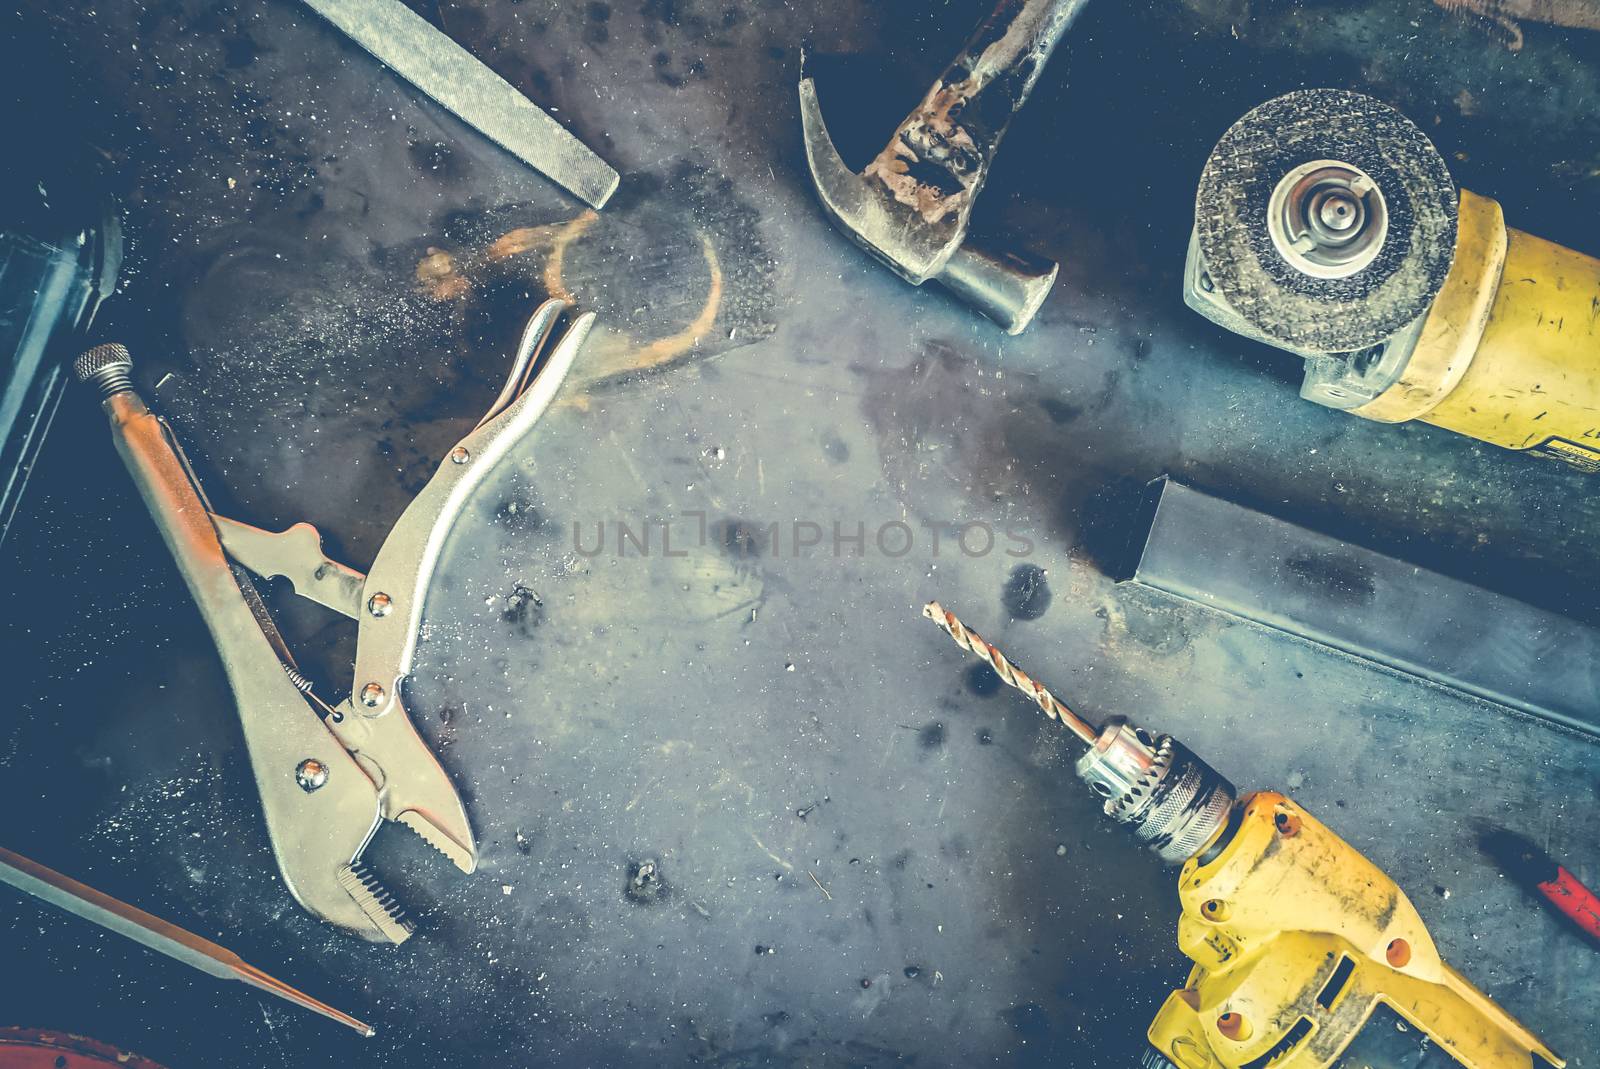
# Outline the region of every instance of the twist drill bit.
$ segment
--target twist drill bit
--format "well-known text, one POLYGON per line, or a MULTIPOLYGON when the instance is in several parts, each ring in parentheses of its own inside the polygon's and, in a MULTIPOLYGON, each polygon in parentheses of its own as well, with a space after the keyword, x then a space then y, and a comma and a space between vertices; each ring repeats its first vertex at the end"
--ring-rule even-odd
POLYGON ((971 652, 990 667, 1003 682, 1021 691, 1037 704, 1046 716, 1063 724, 1085 744, 1093 746, 1099 734, 1098 730, 1074 713, 1045 687, 1009 661, 996 647, 968 628, 953 614, 934 601, 924 606, 922 614, 941 628, 962 648, 971 652))
POLYGON ((1028 695, 1050 717, 1066 725, 1089 749, 1075 761, 1075 774, 1103 799, 1105 814, 1124 826, 1169 864, 1181 864, 1199 851, 1222 827, 1237 795, 1231 784, 1171 736, 1153 733, 1115 717, 1099 730, 1077 716, 1044 687, 1010 662, 1001 652, 935 601, 923 608, 923 615, 941 627, 956 643, 988 664, 1004 682, 1028 695))

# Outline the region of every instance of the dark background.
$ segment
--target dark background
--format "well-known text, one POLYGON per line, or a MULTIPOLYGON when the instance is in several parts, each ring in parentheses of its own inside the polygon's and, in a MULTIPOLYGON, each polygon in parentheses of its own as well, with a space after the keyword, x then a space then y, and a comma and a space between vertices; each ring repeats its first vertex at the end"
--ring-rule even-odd
MULTIPOLYGON (((1448 958, 1581 1067, 1597 1064, 1600 958, 1497 874, 1474 845, 1479 821, 1509 825, 1600 881, 1600 754, 1589 740, 1109 581, 1104 570, 1141 485, 1160 474, 1588 621, 1600 622, 1594 479, 1423 426, 1380 427, 1298 400, 1299 362, 1217 330, 1182 307, 1179 282, 1197 175, 1215 138, 1256 102, 1306 84, 1358 88, 1394 103, 1436 140, 1461 185, 1501 199, 1511 225, 1600 254, 1600 34, 1526 24, 1523 50, 1425 0, 1094 3, 1071 34, 1014 127, 976 212, 975 231, 1061 259, 1062 279, 1033 329, 1013 340, 934 290, 904 287, 826 224, 808 189, 794 95, 804 50, 837 144, 852 165, 873 154, 985 10, 984 2, 781 3, 762 0, 442 2, 443 27, 620 169, 621 192, 562 258, 559 280, 603 322, 557 407, 474 500, 445 551, 406 704, 460 785, 481 840, 481 871, 464 878, 402 829, 384 828, 366 856, 421 924, 403 948, 373 947, 318 924, 277 881, 230 697, 206 635, 87 398, 68 396, 0 561, 9 714, 0 728, 4 844, 197 931, 379 1027, 373 1041, 181 967, 24 899, 0 908, 0 1020, 90 1034, 170 1065, 478 1064, 1132 1065, 1154 1007, 1181 979, 1173 876, 1107 824, 1070 772, 1071 746, 916 616, 936 596, 1093 717, 1123 714, 1178 735, 1240 785, 1286 788, 1409 889, 1448 958), (906 556, 792 548, 792 522, 912 526, 918 542, 906 556), (1025 533, 1028 559, 953 551, 953 527, 973 520, 1025 533), (667 521, 687 557, 615 552, 616 522, 667 521), (644 904, 623 895, 629 864, 657 859, 667 892, 644 904), (722 283, 712 327, 701 325, 716 262, 722 283)), ((96 330, 134 350, 142 390, 175 425, 218 510, 268 528, 311 520, 334 556, 365 569, 404 504, 493 398, 523 319, 550 286, 549 235, 581 210, 538 176, 483 142, 291 0, 235 3, 30 4, 1 16, 11 105, 56 117, 105 151, 127 211, 126 280, 96 330)), ((349 688, 354 626, 271 587, 277 620, 324 696, 349 688)))

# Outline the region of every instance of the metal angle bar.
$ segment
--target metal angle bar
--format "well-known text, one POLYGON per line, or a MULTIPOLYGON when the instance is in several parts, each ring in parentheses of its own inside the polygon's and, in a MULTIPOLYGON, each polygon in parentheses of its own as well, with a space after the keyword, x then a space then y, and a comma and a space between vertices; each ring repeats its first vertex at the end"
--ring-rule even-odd
POLYGON ((539 107, 455 42, 397 0, 303 0, 311 8, 389 68, 453 114, 596 210, 605 204, 620 183, 617 172, 539 107))
POLYGON ((1600 735, 1600 632, 1571 619, 1437 573, 1255 512, 1162 478, 1151 486, 1156 504, 1138 564, 1126 581, 1287 633, 1407 674, 1592 735, 1600 735))

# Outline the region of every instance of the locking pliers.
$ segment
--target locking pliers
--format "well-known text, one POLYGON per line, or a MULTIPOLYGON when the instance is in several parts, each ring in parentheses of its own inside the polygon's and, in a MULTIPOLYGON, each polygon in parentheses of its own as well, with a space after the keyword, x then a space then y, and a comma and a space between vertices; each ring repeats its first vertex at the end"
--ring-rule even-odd
POLYGON ((403 942, 413 927, 360 858, 383 818, 405 824, 469 874, 478 861, 474 837, 457 789, 405 714, 400 691, 412 665, 425 596, 442 548, 466 501, 496 463, 529 432, 556 395, 594 321, 593 313, 579 314, 551 344, 566 303, 551 299, 538 308, 524 331, 503 390, 475 429, 456 445, 391 530, 366 576, 324 556, 318 531, 304 522, 275 534, 215 514, 169 425, 149 410, 132 387, 132 358, 122 345, 97 345, 74 363, 76 379, 97 389, 118 450, 181 572, 217 647, 237 705, 275 856, 290 893, 312 914, 373 941, 403 942), (287 577, 299 594, 358 621, 357 649, 351 694, 333 707, 314 694, 266 610, 249 574, 287 577))

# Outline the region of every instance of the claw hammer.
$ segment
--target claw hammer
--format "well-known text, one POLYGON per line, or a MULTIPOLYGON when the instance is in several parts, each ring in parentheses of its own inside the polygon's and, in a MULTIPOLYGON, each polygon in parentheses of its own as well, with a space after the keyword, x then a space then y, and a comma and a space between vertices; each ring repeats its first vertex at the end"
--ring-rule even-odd
POLYGON ((805 77, 799 87, 802 128, 809 168, 823 209, 847 235, 914 286, 933 278, 1014 335, 1024 330, 1050 292, 1059 264, 1024 253, 994 253, 974 247, 966 240, 971 211, 1011 119, 1028 98, 1053 50, 1088 0, 1001 0, 890 138, 886 147, 857 175, 842 162, 823 121, 813 80, 805 77))

